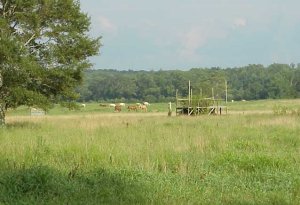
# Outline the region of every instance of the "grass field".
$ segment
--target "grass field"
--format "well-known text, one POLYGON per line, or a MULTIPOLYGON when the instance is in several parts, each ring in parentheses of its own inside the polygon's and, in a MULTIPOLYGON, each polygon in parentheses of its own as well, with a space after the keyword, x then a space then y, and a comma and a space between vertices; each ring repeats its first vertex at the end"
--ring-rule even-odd
POLYGON ((300 100, 266 100, 268 101, 236 102, 229 104, 229 114, 220 116, 203 116, 193 117, 177 116, 167 117, 167 103, 154 104, 149 107, 149 113, 131 113, 124 111, 115 114, 111 108, 102 108, 96 103, 87 104, 86 108, 76 111, 70 111, 58 106, 48 112, 47 116, 30 118, 28 108, 22 107, 8 113, 7 126, 0 129, 0 204, 300 204, 300 117, 289 113, 282 115, 274 115, 272 111, 274 106, 286 106, 292 109, 300 108, 300 100))

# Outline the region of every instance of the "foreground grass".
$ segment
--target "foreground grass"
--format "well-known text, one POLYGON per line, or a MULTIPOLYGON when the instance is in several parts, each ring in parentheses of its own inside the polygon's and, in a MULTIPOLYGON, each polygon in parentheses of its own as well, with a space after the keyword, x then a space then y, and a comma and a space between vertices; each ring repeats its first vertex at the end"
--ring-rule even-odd
POLYGON ((298 116, 276 116, 268 114, 186 117, 168 117, 164 114, 154 114, 101 113, 95 114, 66 115, 41 117, 12 116, 7 119, 8 126, 0 130, 0 204, 165 204, 300 204, 300 125, 298 116))

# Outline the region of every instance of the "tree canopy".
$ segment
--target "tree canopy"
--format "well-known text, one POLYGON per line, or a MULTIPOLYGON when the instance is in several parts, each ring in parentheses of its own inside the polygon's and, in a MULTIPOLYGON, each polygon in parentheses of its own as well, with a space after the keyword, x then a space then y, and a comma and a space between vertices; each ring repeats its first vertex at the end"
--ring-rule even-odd
POLYGON ((225 80, 228 84, 228 98, 231 100, 249 100, 285 98, 300 98, 300 63, 296 66, 284 64, 273 64, 269 66, 257 65, 247 65, 249 66, 222 69, 220 68, 194 68, 187 71, 174 70, 162 71, 131 71, 103 70, 90 70, 85 73, 85 79, 83 85, 77 89, 82 96, 78 100, 85 101, 140 101, 144 100, 152 102, 158 102, 174 100, 176 91, 183 96, 187 96, 188 92, 188 81, 191 80, 193 90, 193 94, 205 97, 211 97, 212 93, 212 88, 214 88, 214 97, 219 98, 225 98, 225 80))
POLYGON ((49 108, 52 104, 66 100, 72 100, 79 96, 77 95, 74 88, 82 81, 82 74, 84 70, 91 66, 87 57, 97 54, 100 46, 100 38, 92 38, 88 36, 90 24, 90 18, 80 10, 80 5, 79 1, 73 0, 6 0, 0 0, 0 90, 0 124, 5 123, 5 113, 8 108, 13 108, 22 105, 34 106, 45 109, 49 108))

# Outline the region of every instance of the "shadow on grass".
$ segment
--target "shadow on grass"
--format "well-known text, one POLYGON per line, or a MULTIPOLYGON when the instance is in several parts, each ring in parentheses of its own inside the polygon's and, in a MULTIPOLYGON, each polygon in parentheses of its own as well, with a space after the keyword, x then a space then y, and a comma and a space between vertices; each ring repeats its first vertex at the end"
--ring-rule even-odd
POLYGON ((104 169, 99 169, 88 173, 73 175, 63 173, 45 166, 37 166, 29 169, 9 170, 0 170, 0 204, 84 204, 144 204, 151 201, 151 197, 149 197, 147 188, 137 179, 139 175, 125 171, 112 172, 104 169))
POLYGON ((37 123, 32 122, 28 122, 24 121, 26 122, 15 122, 7 123, 5 126, 6 128, 11 129, 19 128, 34 129, 41 128, 41 125, 37 123))

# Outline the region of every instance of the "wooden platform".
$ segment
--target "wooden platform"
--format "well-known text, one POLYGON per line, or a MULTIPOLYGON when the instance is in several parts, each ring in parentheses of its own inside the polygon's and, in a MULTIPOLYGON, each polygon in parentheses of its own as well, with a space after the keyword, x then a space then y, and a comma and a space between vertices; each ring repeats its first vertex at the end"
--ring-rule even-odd
POLYGON ((201 115, 205 114, 212 115, 218 115, 227 114, 227 106, 210 106, 208 107, 176 107, 176 115, 201 115))
POLYGON ((193 96, 193 93, 191 87, 191 83, 189 80, 188 91, 188 95, 187 97, 183 97, 178 95, 178 90, 176 90, 176 115, 186 115, 190 116, 195 115, 222 115, 223 113, 227 114, 227 108, 228 107, 223 104, 227 105, 227 81, 225 81, 226 87, 226 96, 225 100, 223 99, 219 99, 215 98, 214 91, 213 87, 212 89, 212 93, 211 97, 207 98, 208 97, 203 97, 201 89, 201 94, 197 96, 193 96))

